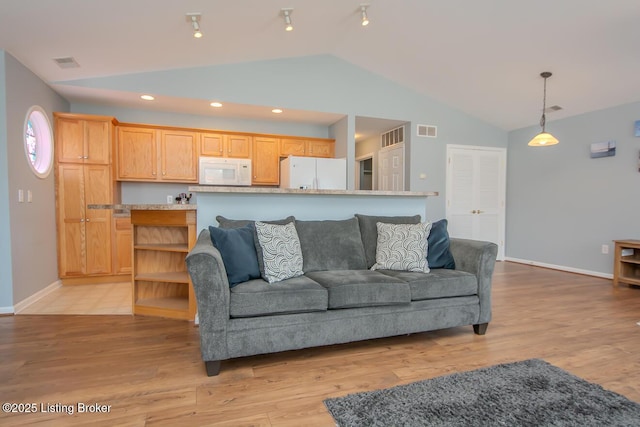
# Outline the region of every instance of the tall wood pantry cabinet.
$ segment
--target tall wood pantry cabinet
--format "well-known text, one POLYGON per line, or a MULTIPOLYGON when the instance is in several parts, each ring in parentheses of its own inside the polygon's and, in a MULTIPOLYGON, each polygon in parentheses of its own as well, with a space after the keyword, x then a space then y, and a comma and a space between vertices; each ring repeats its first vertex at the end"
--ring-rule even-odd
POLYGON ((118 195, 112 171, 112 149, 115 121, 114 117, 81 115, 66 113, 54 113, 56 150, 55 155, 55 177, 58 260, 59 275, 64 283, 82 283, 84 278, 95 281, 95 276, 108 276, 113 274, 113 222, 111 210, 95 210, 86 208, 90 204, 112 204, 118 195))

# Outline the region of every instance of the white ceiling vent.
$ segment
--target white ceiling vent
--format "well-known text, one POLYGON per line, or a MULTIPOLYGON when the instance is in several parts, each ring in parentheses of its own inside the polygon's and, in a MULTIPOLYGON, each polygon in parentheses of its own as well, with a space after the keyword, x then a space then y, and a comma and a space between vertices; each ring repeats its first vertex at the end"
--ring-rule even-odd
POLYGON ((72 57, 62 57, 60 58, 54 58, 53 60, 57 63, 59 67, 64 69, 73 68, 78 68, 80 67, 76 60, 72 57))
POLYGON ((429 137, 433 138, 437 137, 437 126, 429 125, 424 125, 418 124, 417 127, 417 136, 422 137, 429 137))

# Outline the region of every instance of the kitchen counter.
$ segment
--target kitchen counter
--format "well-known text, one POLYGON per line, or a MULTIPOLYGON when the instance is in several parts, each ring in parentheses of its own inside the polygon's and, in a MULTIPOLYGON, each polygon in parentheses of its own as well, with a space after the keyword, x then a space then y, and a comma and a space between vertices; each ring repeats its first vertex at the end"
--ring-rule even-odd
POLYGON ((197 210, 197 205, 193 204, 170 204, 165 204, 92 204, 88 205, 88 209, 111 209, 117 211, 122 215, 125 211, 138 210, 197 210))
POLYGON ((379 197, 420 197, 439 196, 438 192, 397 191, 359 190, 329 190, 307 189, 290 189, 267 187, 241 187, 219 186, 190 186, 189 191, 198 193, 226 193, 249 194, 266 194, 289 195, 319 195, 342 196, 356 196, 379 197))

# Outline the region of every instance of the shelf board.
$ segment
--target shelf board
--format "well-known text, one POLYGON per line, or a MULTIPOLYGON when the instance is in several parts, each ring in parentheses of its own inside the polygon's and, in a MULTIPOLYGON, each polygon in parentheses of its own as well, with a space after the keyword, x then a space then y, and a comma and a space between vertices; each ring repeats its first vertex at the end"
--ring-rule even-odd
POLYGON ((187 320, 193 320, 193 316, 189 315, 189 303, 187 298, 169 297, 165 298, 150 298, 137 300, 133 307, 133 313, 136 315, 156 316, 169 318, 187 320))
POLYGON ((635 264, 640 264, 640 259, 634 256, 627 256, 629 257, 624 256, 626 257, 621 257, 620 260, 621 262, 635 264))
POLYGON ((152 298, 138 299, 135 304, 136 306, 141 307, 146 307, 150 308, 159 309, 180 310, 181 311, 188 310, 188 298, 172 297, 164 297, 160 298, 156 297, 157 298, 152 298))
POLYGON ((188 272, 184 271, 185 272, 162 272, 144 273, 140 273, 136 274, 134 279, 137 281, 162 282, 189 284, 189 276, 188 272))
POLYGON ((162 244, 158 243, 156 244, 135 244, 133 249, 140 250, 150 250, 171 252, 189 253, 188 244, 162 244))
POLYGON ((636 285, 640 285, 640 280, 639 278, 624 276, 620 276, 618 279, 619 282, 636 285))

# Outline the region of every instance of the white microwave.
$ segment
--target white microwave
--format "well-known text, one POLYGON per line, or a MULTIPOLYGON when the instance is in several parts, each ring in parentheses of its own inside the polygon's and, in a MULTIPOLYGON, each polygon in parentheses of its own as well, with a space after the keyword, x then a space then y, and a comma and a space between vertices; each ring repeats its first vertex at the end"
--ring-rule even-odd
POLYGON ((251 159, 239 159, 212 157, 199 157, 199 184, 206 185, 237 186, 251 186, 251 159))

